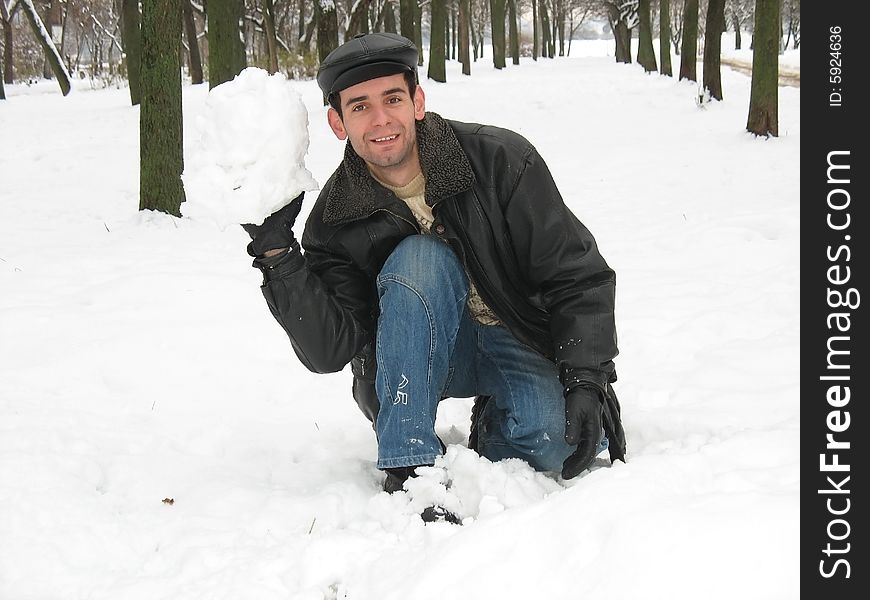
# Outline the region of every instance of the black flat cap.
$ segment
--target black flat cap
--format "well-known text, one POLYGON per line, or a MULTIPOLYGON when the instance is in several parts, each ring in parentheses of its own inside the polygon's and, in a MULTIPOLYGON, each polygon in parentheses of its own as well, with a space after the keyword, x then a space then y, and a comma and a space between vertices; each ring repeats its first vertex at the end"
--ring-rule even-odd
POLYGON ((326 97, 361 82, 380 77, 408 71, 416 72, 418 57, 417 47, 408 39, 396 34, 379 32, 375 33, 358 35, 335 49, 321 62, 317 75, 317 82, 326 97))

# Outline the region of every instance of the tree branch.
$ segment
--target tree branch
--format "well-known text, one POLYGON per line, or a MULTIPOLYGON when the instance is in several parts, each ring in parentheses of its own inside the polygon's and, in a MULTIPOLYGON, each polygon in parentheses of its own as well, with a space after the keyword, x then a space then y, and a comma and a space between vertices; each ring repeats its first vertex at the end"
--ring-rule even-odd
POLYGON ((115 35, 108 32, 108 31, 92 13, 91 18, 96 26, 106 37, 110 38, 118 50, 123 54, 124 51, 121 45, 118 41, 115 35))

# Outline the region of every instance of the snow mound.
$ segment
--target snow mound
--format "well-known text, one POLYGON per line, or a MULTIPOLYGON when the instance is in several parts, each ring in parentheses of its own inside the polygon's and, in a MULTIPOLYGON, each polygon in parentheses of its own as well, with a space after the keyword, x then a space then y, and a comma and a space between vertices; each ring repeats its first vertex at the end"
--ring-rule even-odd
POLYGON ((283 74, 269 75, 266 70, 251 67, 244 70, 232 80, 216 87, 209 92, 204 109, 195 119, 185 158, 186 167, 182 176, 187 199, 180 208, 184 216, 199 220, 211 220, 223 228, 233 224, 253 223, 260 224, 268 215, 281 208, 300 193, 317 189, 318 185, 303 162, 309 146, 308 112, 300 96, 283 74))
POLYGON ((407 524, 408 517, 420 514, 424 508, 434 505, 442 506, 457 515, 464 523, 500 513, 507 509, 531 505, 565 488, 552 477, 535 471, 525 462, 518 459, 504 460, 494 463, 463 446, 449 445, 445 454, 437 459, 434 466, 417 468, 418 477, 409 479, 405 485, 405 492, 398 492, 391 495, 382 493, 373 498, 368 507, 369 515, 383 524, 389 530, 407 524))

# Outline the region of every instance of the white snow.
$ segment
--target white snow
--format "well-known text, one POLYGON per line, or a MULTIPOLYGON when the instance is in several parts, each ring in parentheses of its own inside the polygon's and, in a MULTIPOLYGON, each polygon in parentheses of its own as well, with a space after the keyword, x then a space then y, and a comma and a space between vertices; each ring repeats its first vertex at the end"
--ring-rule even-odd
POLYGON ((187 143, 186 161, 183 177, 186 199, 181 208, 182 215, 196 219, 211 219, 221 227, 246 223, 261 224, 264 219, 301 193, 317 189, 317 184, 303 162, 309 146, 308 113, 300 95, 282 73, 271 75, 263 69, 248 67, 232 80, 215 87, 208 95, 204 108, 193 120, 195 130, 187 143))
MULTIPOLYGON (((567 203, 593 232, 618 278, 619 392, 628 438, 629 460, 565 482, 513 460, 491 465, 466 449, 470 399, 445 400, 436 425, 449 453, 402 493, 382 494, 374 434, 350 396, 351 374, 315 375, 301 367, 263 301, 241 227, 217 227, 204 213, 180 219, 138 210, 138 109, 129 107, 128 90, 87 90, 63 98, 55 86, 8 86, 0 116, 0 171, 0 599, 92 599, 419 600, 461 598, 775 599, 799 597, 799 253, 800 89, 780 87, 780 138, 756 139, 745 132, 750 77, 723 68, 725 101, 696 106, 697 85, 645 73, 636 65, 616 65, 605 46, 574 43, 571 58, 523 62, 497 73, 485 59, 474 64, 470 79, 449 62, 447 85, 424 81, 428 108, 450 118, 502 125, 528 136, 546 159, 567 203), (423 524, 414 512, 429 498, 439 498, 463 516, 465 525, 423 524)), ((256 116, 241 113, 269 98, 245 99, 252 88, 279 95, 271 82, 240 86, 236 103, 210 101, 205 85, 184 89, 187 168, 205 156, 249 165, 288 155, 259 124, 297 128, 292 99, 256 116), (199 144, 196 135, 217 136, 221 122, 237 134, 236 118, 250 124, 264 140, 199 144), (240 149, 231 161, 220 153, 240 149)), ((315 82, 292 82, 310 117, 311 144, 303 161, 322 184, 341 160, 344 145, 332 136, 315 82)), ((272 165, 246 182, 261 194, 292 165, 272 165)), ((229 180, 230 166, 215 176, 215 190, 229 180)), ((216 221, 230 223, 229 208, 219 209, 216 221)), ((315 198, 306 198, 297 234, 315 198)))

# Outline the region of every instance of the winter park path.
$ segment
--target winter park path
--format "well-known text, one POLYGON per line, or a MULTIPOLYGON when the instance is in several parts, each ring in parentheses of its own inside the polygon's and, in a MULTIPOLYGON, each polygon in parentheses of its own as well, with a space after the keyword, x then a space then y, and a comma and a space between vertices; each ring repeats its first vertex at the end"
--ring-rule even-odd
MULTIPOLYGON (((779 66, 779 86, 800 87, 800 69, 782 65, 779 66)), ((751 61, 730 57, 721 57, 721 64, 727 66, 736 71, 747 75, 751 75, 752 71, 751 61)))

